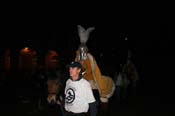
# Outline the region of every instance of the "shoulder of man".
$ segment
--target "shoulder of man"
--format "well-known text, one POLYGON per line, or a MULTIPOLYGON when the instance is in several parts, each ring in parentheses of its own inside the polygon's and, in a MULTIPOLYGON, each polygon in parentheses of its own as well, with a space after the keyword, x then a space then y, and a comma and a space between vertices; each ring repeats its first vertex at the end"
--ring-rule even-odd
POLYGON ((90 83, 85 79, 83 78, 81 79, 83 83, 84 82, 86 85, 90 86, 90 83))
POLYGON ((72 80, 70 78, 66 80, 66 84, 70 82, 72 80))

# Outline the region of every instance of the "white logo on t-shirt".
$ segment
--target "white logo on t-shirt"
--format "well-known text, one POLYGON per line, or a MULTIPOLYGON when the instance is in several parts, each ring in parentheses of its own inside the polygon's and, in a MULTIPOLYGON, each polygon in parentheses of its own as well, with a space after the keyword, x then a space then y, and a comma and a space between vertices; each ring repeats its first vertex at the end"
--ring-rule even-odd
POLYGON ((75 93, 73 89, 72 88, 68 88, 66 92, 66 95, 65 102, 69 104, 73 102, 75 99, 75 93))

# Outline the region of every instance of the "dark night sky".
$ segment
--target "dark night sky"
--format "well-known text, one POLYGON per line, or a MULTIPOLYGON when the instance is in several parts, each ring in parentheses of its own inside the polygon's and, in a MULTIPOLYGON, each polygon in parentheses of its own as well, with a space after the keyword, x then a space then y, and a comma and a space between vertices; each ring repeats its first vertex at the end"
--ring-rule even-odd
MULTIPOLYGON (((53 13, 36 11, 35 13, 26 12, 18 13, 12 11, 11 14, 8 14, 8 17, 4 17, 4 22, 2 23, 1 42, 1 47, 5 47, 18 48, 25 46, 31 46, 39 50, 55 49, 62 53, 66 52, 63 50, 72 51, 77 49, 79 42, 76 25, 79 24, 86 27, 95 26, 96 30, 92 32, 87 44, 94 55, 98 56, 101 51, 103 52, 111 58, 113 58, 109 51, 113 50, 117 55, 121 55, 121 51, 125 49, 126 45, 124 42, 124 38, 127 37, 128 39, 129 46, 133 51, 134 56, 136 64, 144 77, 146 81, 155 80, 151 84, 159 79, 162 80, 157 84, 159 85, 163 84, 164 76, 166 76, 167 72, 171 72, 172 68, 168 68, 172 63, 174 58, 173 49, 173 41, 170 35, 170 24, 169 20, 164 20, 164 13, 163 13, 157 9, 149 11, 140 7, 136 8, 135 10, 122 8, 115 8, 120 5, 118 5, 107 10, 103 7, 87 10, 83 10, 80 8, 84 13, 69 10, 64 12, 60 12, 53 13), (161 75, 161 79, 159 78, 161 75)), ((108 65, 112 64, 111 61, 108 65)))
POLYGON ((118 49, 123 49, 123 39, 128 36, 129 46, 135 51, 142 55, 148 56, 152 55, 157 56, 161 55, 162 56, 172 55, 172 40, 170 37, 170 24, 169 17, 163 14, 167 14, 161 10, 153 5, 143 6, 143 4, 134 6, 131 8, 129 3, 127 4, 110 4, 110 5, 106 3, 105 5, 99 4, 97 8, 94 3, 90 8, 86 6, 79 6, 76 10, 73 6, 66 10, 67 7, 60 9, 41 10, 32 11, 28 10, 23 7, 23 9, 9 10, 9 12, 4 12, 3 18, 1 25, 1 42, 1 47, 16 47, 31 46, 37 49, 43 49, 52 48, 56 49, 61 50, 74 47, 75 50, 78 47, 79 41, 77 33, 77 29, 76 25, 79 24, 86 27, 95 26, 96 29, 92 33, 88 42, 88 46, 92 49, 102 49, 106 50, 111 48, 118 49))

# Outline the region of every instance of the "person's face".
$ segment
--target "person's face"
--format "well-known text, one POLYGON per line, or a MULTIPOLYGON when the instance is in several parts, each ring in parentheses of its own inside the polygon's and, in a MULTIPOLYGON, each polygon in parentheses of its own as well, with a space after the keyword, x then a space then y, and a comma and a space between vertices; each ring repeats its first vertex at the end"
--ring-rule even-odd
POLYGON ((87 49, 84 45, 84 48, 83 46, 79 48, 79 60, 86 60, 87 58, 87 49))
POLYGON ((69 73, 72 79, 75 80, 78 78, 80 73, 81 69, 80 69, 76 67, 70 67, 69 69, 69 73))
POLYGON ((84 60, 81 60, 79 61, 82 66, 84 64, 84 60))

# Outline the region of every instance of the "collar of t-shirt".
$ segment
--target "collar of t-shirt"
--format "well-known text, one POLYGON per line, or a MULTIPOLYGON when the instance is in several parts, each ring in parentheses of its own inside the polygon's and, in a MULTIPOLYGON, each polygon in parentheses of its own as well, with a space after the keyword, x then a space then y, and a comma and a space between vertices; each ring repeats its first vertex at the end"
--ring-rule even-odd
POLYGON ((78 79, 76 80, 72 80, 72 78, 69 78, 73 81, 80 81, 78 80, 82 79, 82 75, 79 75, 78 79))

